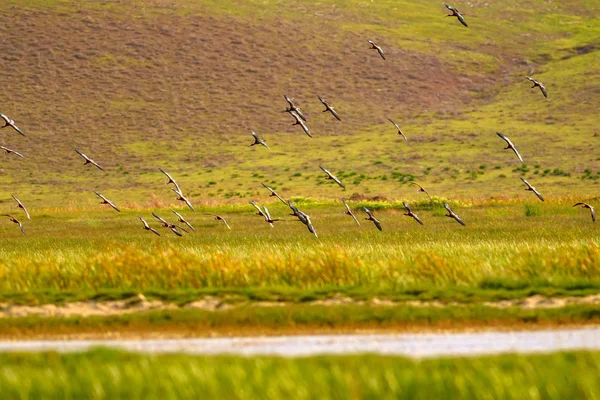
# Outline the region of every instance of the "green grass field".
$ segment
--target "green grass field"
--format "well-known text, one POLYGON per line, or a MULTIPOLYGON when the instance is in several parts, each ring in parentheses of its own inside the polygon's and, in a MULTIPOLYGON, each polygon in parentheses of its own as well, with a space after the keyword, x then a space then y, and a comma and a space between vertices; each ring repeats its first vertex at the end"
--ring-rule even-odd
POLYGON ((519 399, 597 399, 600 395, 597 377, 600 366, 600 354, 592 352, 559 353, 551 355, 509 355, 486 357, 414 361, 399 357, 365 356, 325 357, 286 359, 263 357, 249 358, 227 357, 195 357, 175 355, 138 355, 98 349, 87 353, 75 354, 42 353, 38 354, 0 354, 0 385, 4 398, 14 399, 59 397, 66 399, 138 398, 159 399, 191 398, 222 399, 278 399, 283 398, 306 399, 392 399, 401 398, 422 399, 445 398, 478 399, 486 398, 519 399))

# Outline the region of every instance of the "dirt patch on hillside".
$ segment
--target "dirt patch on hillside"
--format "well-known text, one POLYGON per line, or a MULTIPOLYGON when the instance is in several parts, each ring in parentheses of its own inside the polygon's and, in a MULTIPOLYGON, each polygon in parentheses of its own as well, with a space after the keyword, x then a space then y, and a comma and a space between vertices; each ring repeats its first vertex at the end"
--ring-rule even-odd
MULTIPOLYGON (((124 300, 99 302, 76 302, 60 305, 48 304, 36 306, 9 304, 0 304, 0 317, 24 317, 32 315, 50 317, 90 317, 95 316, 106 317, 150 311, 165 310, 193 309, 216 312, 223 311, 238 307, 285 307, 296 303, 268 301, 251 302, 245 301, 233 303, 221 298, 209 296, 194 301, 180 307, 172 303, 163 302, 158 300, 148 300, 140 294, 132 298, 124 300)), ((550 298, 539 296, 532 296, 527 298, 494 302, 486 302, 482 303, 485 307, 502 308, 518 307, 525 309, 538 309, 559 308, 571 305, 591 305, 600 304, 600 294, 588 296, 578 297, 550 298)), ((434 307, 438 308, 449 307, 463 307, 468 305, 463 303, 434 301, 396 301, 375 298, 367 301, 357 300, 343 296, 337 296, 332 298, 303 303, 307 305, 321 306, 355 305, 360 306, 369 305, 379 307, 434 307)))

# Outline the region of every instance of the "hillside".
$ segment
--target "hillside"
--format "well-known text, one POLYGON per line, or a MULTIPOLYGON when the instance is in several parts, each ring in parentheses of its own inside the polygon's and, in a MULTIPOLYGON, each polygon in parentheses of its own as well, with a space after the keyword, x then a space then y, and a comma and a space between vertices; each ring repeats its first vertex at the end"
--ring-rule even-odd
POLYGON ((195 203, 239 203, 268 197, 259 182, 267 182, 285 196, 422 198, 408 182, 413 179, 425 185, 432 194, 450 198, 528 197, 518 177, 524 176, 549 198, 567 195, 597 197, 600 189, 600 153, 594 148, 600 141, 597 107, 600 102, 600 18, 598 1, 520 1, 455 3, 469 23, 469 29, 448 17, 442 1, 302 1, 248 1, 241 5, 231 2, 179 0, 132 1, 7 0, 0 5, 0 34, 2 38, 0 111, 14 119, 27 135, 23 138, 10 129, 0 130, 0 144, 23 153, 24 160, 0 152, 0 210, 12 210, 12 192, 33 208, 62 207, 88 207, 98 202, 91 190, 98 190, 125 206, 155 206, 175 203, 158 166, 170 171, 195 203), (295 99, 306 112, 314 138, 310 140, 284 111, 284 93, 295 99), (495 134, 497 130, 511 137, 527 162, 522 167, 495 134), (345 192, 326 181, 318 166, 323 164, 347 183, 345 192), (341 123, 322 111, 317 94, 329 100, 341 114, 341 123), (85 166, 73 149, 80 149, 105 167, 106 173, 85 166), (532 75, 548 86, 548 100, 531 87, 525 76, 532 75), (271 149, 251 147, 250 128, 264 136, 271 149), (410 140, 408 147, 386 118, 396 119, 410 140), (369 38, 382 46, 387 55, 385 62, 368 45, 369 38))

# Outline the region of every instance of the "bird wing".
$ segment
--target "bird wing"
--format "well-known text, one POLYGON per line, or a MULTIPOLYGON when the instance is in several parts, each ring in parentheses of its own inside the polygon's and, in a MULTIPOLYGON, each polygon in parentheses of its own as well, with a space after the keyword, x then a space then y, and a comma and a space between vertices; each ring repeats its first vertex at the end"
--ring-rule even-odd
POLYGON ((522 157, 516 148, 516 147, 513 146, 511 147, 514 152, 518 158, 522 163, 524 162, 522 157))
POLYGON ((347 211, 351 213, 351 210, 349 206, 344 198, 341 199, 347 211))
POLYGON ((25 206, 21 204, 22 206, 22 208, 26 215, 27 219, 31 220, 30 215, 28 211, 25 206))
POLYGON ((291 99, 286 95, 284 93, 284 97, 286 101, 289 105, 292 110, 293 108, 294 110, 295 106, 293 102, 292 99, 291 99))
POLYGON ((399 129, 398 133, 402 136, 407 144, 409 144, 408 141, 408 140, 405 134, 399 129))
POLYGON ((496 132, 499 137, 506 141, 509 146, 514 147, 514 146, 511 140, 503 134, 499 132, 496 132))
POLYGON ((457 12, 457 17, 458 19, 461 23, 463 25, 466 27, 468 27, 468 25, 462 14, 457 12))
POLYGON ((89 159, 90 163, 97 167, 99 169, 103 171, 105 170, 98 164, 98 163, 93 160, 90 159, 90 161, 89 159))
POLYGON ((373 217, 373 221, 376 226, 378 230, 382 231, 382 226, 379 220, 373 217))
POLYGON ((157 213, 152 212, 152 215, 158 220, 163 223, 168 225, 168 222, 161 217, 156 214, 157 213))
POLYGON ((336 177, 332 175, 331 175, 333 180, 340 186, 345 189, 345 185, 336 177))
POLYGON ((160 168, 159 169, 162 173, 168 177, 169 181, 167 184, 169 183, 173 183, 177 189, 176 192, 179 193, 181 192, 181 188, 172 176, 164 170, 160 168))
POLYGON ((24 227, 22 223, 19 221, 17 221, 18 223, 22 234, 25 235, 24 227))
POLYGON ((591 217, 593 222, 595 222, 595 211, 594 207, 592 207, 590 206, 591 217))
POLYGON ((312 135, 311 135, 309 130, 307 126, 304 121, 300 120, 299 121, 299 122, 302 127, 304 131, 308 136, 312 138, 312 135))
POLYGON ((323 171, 330 177, 332 177, 332 174, 325 168, 321 166, 318 167, 323 171))
POLYGON ((250 204, 258 211, 259 215, 264 216, 264 214, 260 207, 255 203, 252 201, 250 201, 249 204, 250 204))
POLYGON ((183 219, 182 218, 182 222, 187 226, 193 231, 195 231, 195 228, 187 221, 183 219))
POLYGON ((444 207, 450 214, 454 214, 453 210, 450 207, 447 203, 444 203, 444 207))
POLYGON ((270 150, 270 147, 262 140, 261 139, 260 144, 270 150))
POLYGON ((25 136, 21 129, 14 124, 15 123, 10 124, 10 126, 16 131, 23 136, 25 136))
POLYGON ((466 226, 464 222, 462 221, 460 217, 459 217, 455 214, 452 215, 455 220, 463 226, 466 226))
POLYGON ((576 203, 573 207, 579 206, 581 206, 579 205, 584 206, 588 204, 581 202, 576 203))
POLYGON ((328 104, 323 98, 318 95, 319 96, 317 96, 321 103, 329 109, 329 105, 328 104))
POLYGON ((95 194, 103 200, 106 201, 108 201, 103 195, 95 191, 94 192, 95 194))
POLYGON ((532 190, 541 201, 544 201, 544 199, 540 193, 533 187, 531 187, 532 190))
POLYGON ((74 149, 80 156, 86 160, 89 160, 89 158, 83 153, 76 149, 74 149))
POLYGON ((149 230, 158 236, 160 236, 160 234, 156 229, 152 228, 149 227, 149 230))
POLYGON ((423 223, 417 215, 413 213, 410 213, 413 215, 411 215, 419 224, 423 225, 423 223))
POLYGON ((221 217, 221 219, 225 225, 226 225, 229 230, 231 230, 231 228, 225 219, 221 217))
POLYGON ((372 211, 365 207, 364 206, 364 211, 372 218, 374 218, 373 213, 372 215, 372 211))
POLYGON ((359 227, 360 225, 360 223, 356 217, 352 212, 353 211, 350 211, 350 215, 354 220, 357 224, 359 227))
POLYGON ((138 217, 143 224, 145 228, 149 228, 149 226, 145 220, 140 216, 138 216, 138 217))
POLYGON ((525 183, 528 187, 528 188, 532 188, 532 187, 528 182, 528 181, 521 177, 520 178, 524 184, 525 183))
POLYGON ((536 83, 536 81, 530 77, 528 76, 526 76, 526 80, 527 79, 532 82, 535 83, 536 83))
POLYGON ((384 52, 380 46, 376 46, 376 48, 379 54, 382 58, 383 59, 385 60, 385 56, 384 52))
POLYGON ((332 107, 329 107, 329 110, 334 117, 339 121, 341 121, 341 119, 338 114, 336 110, 332 107))
POLYGON ((547 91, 544 85, 543 84, 539 84, 540 89, 544 96, 545 97, 547 98, 548 96, 547 91))
POLYGON ((455 8, 448 4, 445 4, 445 6, 448 10, 452 11, 456 9, 455 8))
MULTIPOLYGON (((24 156, 18 152, 14 151, 15 150, 10 150, 10 152, 21 158, 24 158, 24 156)), ((8 148, 7 150, 9 150, 8 148)))
POLYGON ((411 213, 412 213, 412 210, 409 204, 405 202, 403 202, 403 205, 408 212, 411 213))
POLYGON ((1 113, 0 114, 0 118, 2 118, 5 122, 7 125, 10 121, 10 119, 5 115, 1 113))
POLYGON ((251 135, 259 142, 261 141, 257 134, 252 130, 251 131, 251 135))
POLYGON ((182 233, 179 232, 175 226, 170 226, 171 231, 175 234, 180 237, 183 236, 182 233))
POLYGON ((192 211, 196 211, 195 210, 193 206, 189 200, 184 196, 181 193, 181 197, 183 200, 192 211))
POLYGON ((395 126, 398 131, 400 131, 400 129, 398 125, 393 120, 388 118, 389 121, 395 126))
POLYGON ((113 203, 111 201, 107 200, 107 203, 114 209, 118 212, 120 212, 119 208, 113 203))
POLYGON ((263 206, 264 210, 264 216, 266 221, 268 221, 272 219, 266 206, 263 206))

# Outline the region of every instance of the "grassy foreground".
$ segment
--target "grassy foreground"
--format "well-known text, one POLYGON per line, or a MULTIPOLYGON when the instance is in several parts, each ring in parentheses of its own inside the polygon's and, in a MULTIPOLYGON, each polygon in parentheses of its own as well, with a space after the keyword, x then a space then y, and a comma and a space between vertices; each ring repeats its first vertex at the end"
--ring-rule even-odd
POLYGON ((172 399, 179 398, 228 399, 385 399, 400 398, 423 399, 453 398, 470 399, 595 399, 600 397, 600 387, 597 380, 600 369, 600 353, 594 352, 559 353, 550 355, 508 355, 472 358, 414 361, 403 358, 367 355, 361 356, 335 356, 293 359, 285 359, 266 357, 244 358, 226 356, 212 357, 194 357, 179 355, 140 355, 99 349, 87 353, 73 354, 44 353, 38 354, 0 354, 0 389, 5 399, 46 398, 61 398, 65 399, 142 398, 172 399))

